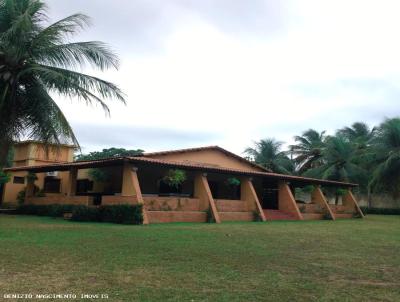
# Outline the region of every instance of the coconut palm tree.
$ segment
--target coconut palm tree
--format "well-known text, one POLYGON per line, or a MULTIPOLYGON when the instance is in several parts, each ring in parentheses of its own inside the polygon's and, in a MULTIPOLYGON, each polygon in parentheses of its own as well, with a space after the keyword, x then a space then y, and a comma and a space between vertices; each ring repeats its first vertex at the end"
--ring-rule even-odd
POLYGON ((281 151, 283 143, 271 138, 263 139, 258 142, 255 142, 253 148, 249 147, 244 152, 251 160, 260 165, 276 173, 291 174, 294 172, 294 165, 285 152, 281 151))
POLYGON ((359 183, 359 182, 365 175, 365 171, 357 165, 354 162, 356 151, 354 145, 341 136, 330 136, 326 138, 326 145, 322 153, 323 160, 322 164, 318 167, 308 170, 305 175, 313 177, 317 177, 330 180, 353 182, 359 183))
POLYGON ((293 155, 295 155, 295 162, 297 166, 299 174, 301 174, 308 170, 312 168, 316 168, 322 164, 322 152, 325 145, 325 131, 319 132, 313 129, 310 129, 304 132, 303 132, 301 136, 295 136, 294 139, 298 144, 291 145, 290 149, 293 155))
MULTIPOLYGON (((350 142, 342 136, 330 136, 325 139, 326 144, 322 152, 322 156, 323 160, 321 165, 309 170, 304 173, 305 176, 313 177, 331 180, 349 182, 357 183, 366 186, 368 174, 355 161, 357 150, 354 144, 350 142)), ((342 191, 334 189, 336 204, 338 203, 338 198, 342 191)))
POLYGON ((366 123, 360 122, 355 122, 357 123, 353 123, 351 127, 345 127, 337 131, 337 135, 341 135, 351 142, 352 142, 356 145, 357 149, 363 150, 364 149, 368 147, 368 144, 374 136, 376 129, 375 127, 371 129, 370 128, 366 123))
POLYGON ((45 142, 71 142, 77 144, 76 138, 70 125, 51 95, 53 93, 63 96, 74 97, 83 100, 86 104, 95 103, 100 104, 107 113, 108 109, 104 99, 115 98, 124 102, 123 96, 120 90, 116 85, 93 76, 79 72, 78 68, 83 68, 88 65, 96 69, 105 70, 109 68, 118 68, 118 58, 104 43, 92 41, 88 42, 69 42, 69 38, 79 30, 89 25, 89 18, 81 14, 72 15, 47 26, 46 6, 41 0, 0 0, 0 167, 5 164, 9 148, 14 140, 23 138, 39 139, 45 142))
POLYGON ((373 142, 373 158, 377 166, 373 174, 373 177, 370 186, 376 190, 378 189, 392 193, 394 197, 400 196, 400 118, 394 118, 392 119, 387 119, 381 124, 377 130, 376 136, 373 142))

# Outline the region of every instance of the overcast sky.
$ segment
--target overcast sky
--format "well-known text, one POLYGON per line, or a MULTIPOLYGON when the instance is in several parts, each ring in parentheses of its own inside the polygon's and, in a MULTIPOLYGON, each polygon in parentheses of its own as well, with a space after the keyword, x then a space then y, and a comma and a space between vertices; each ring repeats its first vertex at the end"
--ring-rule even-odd
POLYGON ((375 125, 384 118, 399 115, 400 73, 400 5, 400 1, 336 0, 283 0, 84 0, 49 0, 49 14, 53 21, 79 11, 89 15, 93 23, 91 28, 78 35, 78 40, 100 40, 108 43, 120 55, 121 65, 119 71, 108 71, 100 76, 119 85, 126 95, 128 106, 110 101, 111 117, 106 117, 100 107, 87 107, 74 100, 56 99, 70 121, 85 152, 110 147, 141 148, 147 151, 182 148, 216 144, 239 154, 254 141, 267 137, 274 137, 282 141, 291 142, 293 136, 309 128, 333 132, 338 128, 360 120, 375 125))

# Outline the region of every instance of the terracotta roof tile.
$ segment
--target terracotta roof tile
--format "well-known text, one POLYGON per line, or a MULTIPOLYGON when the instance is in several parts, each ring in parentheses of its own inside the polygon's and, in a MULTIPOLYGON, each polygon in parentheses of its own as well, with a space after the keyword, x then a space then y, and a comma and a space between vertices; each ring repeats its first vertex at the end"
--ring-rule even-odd
POLYGON ((270 178, 279 180, 296 181, 307 183, 353 187, 357 186, 357 184, 319 179, 281 174, 269 172, 256 172, 248 170, 244 170, 218 167, 210 165, 197 163, 185 163, 168 160, 163 160, 144 157, 120 157, 118 158, 113 158, 88 161, 78 161, 70 163, 64 163, 43 165, 14 167, 4 169, 4 171, 27 171, 36 172, 61 171, 65 171, 73 167, 82 169, 116 165, 121 165, 125 162, 144 164, 157 165, 174 168, 181 168, 191 170, 199 170, 205 172, 225 173, 249 176, 257 176, 270 178))

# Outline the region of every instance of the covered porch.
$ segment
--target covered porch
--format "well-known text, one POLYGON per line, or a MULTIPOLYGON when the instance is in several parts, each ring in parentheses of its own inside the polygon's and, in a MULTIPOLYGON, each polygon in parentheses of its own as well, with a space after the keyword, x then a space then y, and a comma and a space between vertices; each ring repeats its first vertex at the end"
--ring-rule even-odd
POLYGON ((339 208, 329 204, 320 186, 340 186, 346 190, 343 201, 347 211, 363 216, 351 192, 351 187, 356 185, 263 172, 257 172, 236 170, 169 162, 145 158, 113 158, 103 160, 11 168, 15 171, 27 171, 31 173, 44 173, 49 176, 56 172, 63 176, 64 182, 60 186, 58 193, 38 195, 35 188, 41 189, 46 185, 35 183, 34 179, 28 180, 25 197, 25 204, 65 204, 93 206, 123 204, 143 204, 144 223, 179 222, 188 222, 261 221, 280 219, 300 220, 307 219, 329 219, 342 218, 339 208), (165 176, 172 168, 184 171, 185 179, 179 186, 169 187, 164 183, 165 176), (300 200, 295 188, 301 188, 312 187, 308 200, 300 200), (102 182, 95 180, 89 171, 94 169, 105 172, 109 177, 102 182))

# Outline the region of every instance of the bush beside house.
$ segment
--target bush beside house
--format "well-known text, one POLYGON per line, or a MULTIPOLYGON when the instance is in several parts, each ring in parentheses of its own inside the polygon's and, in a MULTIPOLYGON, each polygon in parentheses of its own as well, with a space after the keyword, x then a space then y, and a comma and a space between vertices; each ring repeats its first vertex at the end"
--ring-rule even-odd
POLYGON ((93 207, 85 206, 52 204, 50 205, 22 205, 17 208, 17 213, 24 215, 32 215, 56 217, 62 217, 67 213, 72 213, 71 220, 85 222, 106 222, 122 224, 143 224, 142 205, 117 205, 93 207))

